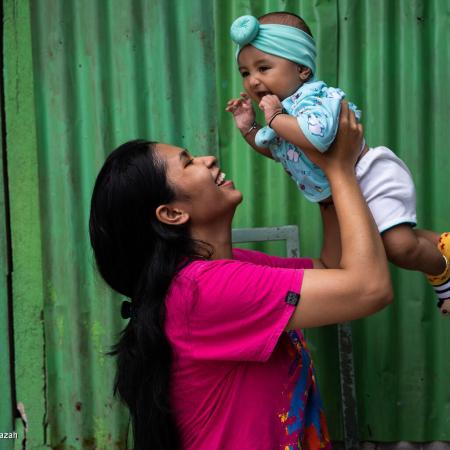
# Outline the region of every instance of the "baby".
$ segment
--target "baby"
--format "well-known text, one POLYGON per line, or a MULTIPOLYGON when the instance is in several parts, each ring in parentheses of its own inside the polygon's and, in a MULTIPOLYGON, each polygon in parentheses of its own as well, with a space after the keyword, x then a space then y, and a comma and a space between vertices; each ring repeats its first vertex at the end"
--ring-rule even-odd
MULTIPOLYGON (((324 82, 315 80, 315 44, 308 26, 300 17, 291 13, 277 12, 266 14, 258 19, 248 15, 236 19, 231 26, 231 37, 237 45, 236 56, 245 91, 240 98, 229 100, 226 110, 233 114, 236 125, 248 143, 258 152, 281 163, 307 199, 327 207, 332 204, 330 187, 324 173, 308 159, 303 151, 326 151, 335 138, 339 120, 340 104, 345 95, 342 90, 327 86, 324 82), (263 112, 267 126, 262 128, 256 123, 252 99, 263 112)), ((368 148, 364 142, 355 170, 362 191, 381 234, 388 258, 396 265, 405 269, 423 271, 433 286, 438 298, 438 306, 443 314, 450 316, 450 232, 439 235, 431 231, 415 229, 416 221, 414 185, 408 168, 392 151, 385 147, 368 148)), ((359 119, 360 113, 354 105, 350 105, 359 119)))

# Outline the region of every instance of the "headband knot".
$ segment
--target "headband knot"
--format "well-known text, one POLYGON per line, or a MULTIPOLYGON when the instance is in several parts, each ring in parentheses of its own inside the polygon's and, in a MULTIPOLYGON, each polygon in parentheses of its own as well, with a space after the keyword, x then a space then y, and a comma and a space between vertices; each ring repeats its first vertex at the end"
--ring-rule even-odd
POLYGON ((244 46, 251 42, 255 38, 258 33, 259 29, 259 21, 253 16, 249 15, 245 15, 236 19, 232 24, 230 30, 230 34, 233 41, 240 46, 244 46))
POLYGON ((303 66, 310 68, 313 76, 311 80, 314 80, 316 69, 315 59, 316 57, 316 51, 314 39, 307 33, 295 27, 286 25, 276 24, 260 24, 256 17, 249 15, 245 15, 236 19, 232 24, 230 30, 231 39, 237 44, 236 55, 236 60, 242 48, 249 44, 261 51, 270 54, 289 60, 303 66))

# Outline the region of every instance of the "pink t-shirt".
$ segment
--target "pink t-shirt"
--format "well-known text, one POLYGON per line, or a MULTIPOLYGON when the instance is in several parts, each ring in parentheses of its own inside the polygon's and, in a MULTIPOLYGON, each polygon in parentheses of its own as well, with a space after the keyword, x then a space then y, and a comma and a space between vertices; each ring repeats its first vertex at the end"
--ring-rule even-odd
POLYGON ((299 300, 304 268, 313 268, 311 259, 273 257, 259 252, 235 249, 231 260, 194 261, 181 270, 172 283, 166 301, 166 332, 174 354, 171 388, 171 402, 181 435, 183 449, 202 450, 223 450, 252 449, 257 450, 330 448, 330 443, 312 363, 301 331, 286 333, 284 330, 299 300))

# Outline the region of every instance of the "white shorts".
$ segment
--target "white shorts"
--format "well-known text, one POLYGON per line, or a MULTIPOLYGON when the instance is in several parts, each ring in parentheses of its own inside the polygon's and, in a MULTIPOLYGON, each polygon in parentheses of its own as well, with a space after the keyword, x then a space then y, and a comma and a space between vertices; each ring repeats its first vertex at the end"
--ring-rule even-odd
POLYGON ((381 146, 370 149, 356 165, 356 175, 363 195, 366 200, 374 218, 380 233, 400 224, 405 223, 416 226, 416 198, 414 185, 410 171, 403 161, 399 158, 388 148, 381 146))

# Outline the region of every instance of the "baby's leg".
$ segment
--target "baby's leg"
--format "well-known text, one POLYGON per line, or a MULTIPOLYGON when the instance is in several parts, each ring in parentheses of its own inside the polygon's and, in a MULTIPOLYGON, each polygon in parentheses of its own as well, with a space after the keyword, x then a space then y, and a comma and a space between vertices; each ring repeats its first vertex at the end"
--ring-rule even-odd
POLYGON ((414 233, 418 236, 428 240, 429 241, 435 246, 437 247, 437 246, 439 242, 440 235, 437 233, 433 231, 420 229, 414 228, 414 233))
POLYGON ((385 231, 382 235, 386 253, 390 261, 402 268, 421 271, 426 274, 429 281, 432 284, 438 298, 438 306, 443 314, 450 315, 450 268, 449 264, 450 256, 450 237, 449 233, 445 233, 440 236, 432 231, 424 230, 414 230, 408 225, 403 224, 385 231))
POLYGON ((387 256, 390 261, 401 268, 420 271, 428 275, 439 275, 445 270, 446 266, 445 260, 437 247, 439 239, 439 235, 433 232, 425 230, 415 230, 410 226, 406 224, 401 224, 383 232, 382 237, 387 256))

